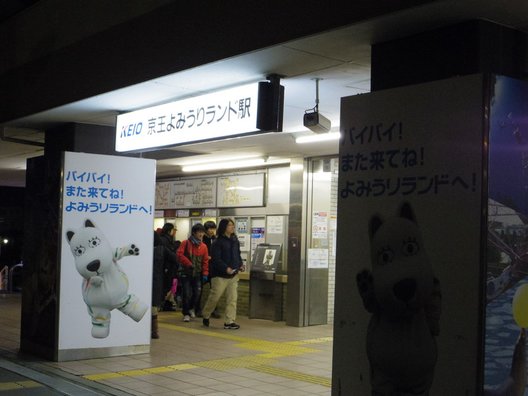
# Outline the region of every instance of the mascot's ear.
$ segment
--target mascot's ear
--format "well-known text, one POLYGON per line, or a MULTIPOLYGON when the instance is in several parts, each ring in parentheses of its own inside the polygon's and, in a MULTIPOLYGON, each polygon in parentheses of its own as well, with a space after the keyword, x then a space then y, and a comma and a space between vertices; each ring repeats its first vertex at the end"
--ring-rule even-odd
POLYGON ((405 218, 415 223, 417 223, 416 218, 412 209, 409 203, 408 202, 404 202, 401 206, 399 211, 400 217, 405 218))
POLYGON ((92 221, 88 219, 86 220, 85 221, 85 225, 84 223, 85 227, 87 227, 96 228, 92 221))
POLYGON ((75 233, 72 231, 67 231, 66 235, 69 242, 70 242, 75 233))
POLYGON ((382 219, 377 215, 374 215, 371 219, 369 225, 369 235, 370 239, 372 239, 375 233, 376 233, 383 223, 382 219))

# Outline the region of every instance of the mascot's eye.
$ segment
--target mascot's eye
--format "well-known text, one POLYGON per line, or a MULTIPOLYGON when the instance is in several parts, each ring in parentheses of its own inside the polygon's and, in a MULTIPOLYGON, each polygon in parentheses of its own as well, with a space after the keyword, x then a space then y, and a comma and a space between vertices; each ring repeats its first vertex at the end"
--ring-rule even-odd
POLYGON ((89 240, 89 246, 93 248, 94 247, 98 246, 101 242, 99 238, 98 237, 94 237, 89 240))
POLYGON ((74 251, 75 256, 80 256, 84 253, 86 249, 82 246, 79 246, 75 248, 74 251))
POLYGON ((378 253, 378 264, 382 264, 381 265, 390 263, 392 262, 394 257, 394 253, 390 247, 385 247, 387 248, 382 248, 378 253))
POLYGON ((403 245, 402 250, 404 255, 409 256, 415 255, 417 254, 419 250, 419 246, 416 240, 415 240, 411 238, 403 242, 403 245))

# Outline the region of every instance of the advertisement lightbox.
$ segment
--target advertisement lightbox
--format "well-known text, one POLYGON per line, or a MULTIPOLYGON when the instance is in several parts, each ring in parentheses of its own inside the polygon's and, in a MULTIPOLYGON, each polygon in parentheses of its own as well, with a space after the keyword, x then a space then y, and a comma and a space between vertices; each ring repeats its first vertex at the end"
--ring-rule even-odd
POLYGON ((59 360, 120 354, 146 352, 150 343, 150 316, 152 277, 154 198, 155 182, 155 160, 66 152, 64 157, 62 195, 61 260, 60 269, 59 360))
POLYGON ((341 99, 341 134, 337 224, 336 301, 334 324, 333 394, 384 394, 476 395, 481 384, 482 328, 482 239, 485 222, 483 209, 483 144, 485 133, 485 77, 477 75, 385 90, 341 99))

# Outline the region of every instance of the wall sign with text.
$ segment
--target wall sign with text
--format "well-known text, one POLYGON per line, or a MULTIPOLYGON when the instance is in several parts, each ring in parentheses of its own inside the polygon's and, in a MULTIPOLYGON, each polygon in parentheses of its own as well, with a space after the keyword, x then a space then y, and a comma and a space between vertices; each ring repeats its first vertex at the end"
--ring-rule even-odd
MULTIPOLYGON (((272 83, 260 82, 237 87, 143 109, 123 114, 117 116, 115 149, 119 152, 124 152, 156 147, 171 146, 209 140, 214 140, 253 133, 282 130, 282 118, 277 115, 282 114, 283 101, 279 100, 283 95, 270 95, 269 91, 276 88, 272 83), (267 122, 271 118, 277 118, 280 122, 267 122)), ((279 85, 279 92, 283 92, 283 87, 279 85)))

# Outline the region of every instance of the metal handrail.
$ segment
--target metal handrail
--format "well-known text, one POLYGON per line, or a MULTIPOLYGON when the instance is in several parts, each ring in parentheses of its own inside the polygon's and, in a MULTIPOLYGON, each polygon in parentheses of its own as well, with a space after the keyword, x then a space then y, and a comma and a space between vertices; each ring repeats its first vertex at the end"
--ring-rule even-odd
POLYGON ((8 281, 9 291, 12 292, 13 290, 13 273, 15 269, 24 267, 23 266, 23 262, 20 262, 12 267, 9 272, 9 277, 8 281))
POLYGON ((4 266, 0 271, 0 290, 3 291, 7 291, 9 286, 9 268, 8 266, 4 266))

